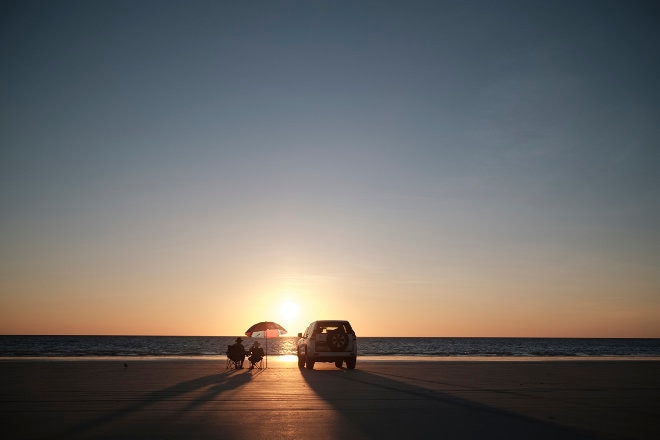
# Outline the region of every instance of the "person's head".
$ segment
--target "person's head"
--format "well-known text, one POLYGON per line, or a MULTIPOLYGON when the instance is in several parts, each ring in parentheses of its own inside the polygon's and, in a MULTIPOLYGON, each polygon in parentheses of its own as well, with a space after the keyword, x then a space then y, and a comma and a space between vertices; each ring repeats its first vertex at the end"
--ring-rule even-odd
POLYGON ((236 338, 236 343, 242 343, 243 341, 241 337, 237 337, 239 338, 236 338))
POLYGON ((259 347, 260 345, 258 341, 254 341, 253 346, 255 347, 259 347))

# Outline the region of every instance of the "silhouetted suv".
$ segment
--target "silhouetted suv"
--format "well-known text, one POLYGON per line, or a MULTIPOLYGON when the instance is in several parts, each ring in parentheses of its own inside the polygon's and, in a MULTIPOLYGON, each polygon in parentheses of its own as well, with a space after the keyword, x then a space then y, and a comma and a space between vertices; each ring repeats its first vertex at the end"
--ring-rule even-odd
POLYGON ((297 345, 298 366, 313 369, 315 362, 334 362, 337 367, 341 368, 344 361, 348 369, 354 369, 356 365, 357 349, 357 340, 356 335, 348 321, 334 320, 313 321, 303 333, 298 334, 299 339, 297 345))

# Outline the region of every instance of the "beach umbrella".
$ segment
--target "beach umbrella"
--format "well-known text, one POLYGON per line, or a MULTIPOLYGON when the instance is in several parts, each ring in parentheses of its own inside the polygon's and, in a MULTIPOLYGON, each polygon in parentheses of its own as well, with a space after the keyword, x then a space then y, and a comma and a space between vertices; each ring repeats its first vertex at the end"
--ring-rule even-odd
POLYGON ((280 325, 274 322, 269 321, 265 321, 254 324, 246 330, 245 335, 249 337, 258 338, 265 338, 266 340, 265 356, 266 360, 266 368, 267 366, 268 338, 280 337, 279 336, 287 333, 286 329, 285 329, 280 325))

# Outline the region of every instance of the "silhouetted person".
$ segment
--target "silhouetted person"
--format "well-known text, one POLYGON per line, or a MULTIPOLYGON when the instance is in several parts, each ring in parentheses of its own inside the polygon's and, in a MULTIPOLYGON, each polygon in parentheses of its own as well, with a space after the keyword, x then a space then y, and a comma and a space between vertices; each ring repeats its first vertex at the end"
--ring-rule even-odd
POLYGON ((231 360, 235 362, 236 368, 243 368, 243 364, 246 356, 246 352, 244 347, 242 344, 242 338, 238 337, 233 345, 229 346, 229 352, 228 354, 231 360))
POLYGON ((248 359, 252 365, 248 369, 253 369, 255 365, 263 359, 264 355, 264 350, 260 345, 258 341, 255 341, 250 349, 249 354, 250 355, 248 359))

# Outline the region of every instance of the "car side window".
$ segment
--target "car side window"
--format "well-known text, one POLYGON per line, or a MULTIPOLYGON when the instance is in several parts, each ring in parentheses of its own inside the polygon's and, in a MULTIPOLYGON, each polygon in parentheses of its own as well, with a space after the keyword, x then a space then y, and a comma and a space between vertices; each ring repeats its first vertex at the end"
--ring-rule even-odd
POLYGON ((355 334, 355 333, 350 324, 350 323, 347 322, 343 324, 344 328, 346 333, 351 334, 355 334))
POLYGON ((314 324, 312 322, 307 328, 304 335, 304 338, 306 338, 310 337, 313 333, 312 334, 314 324))

